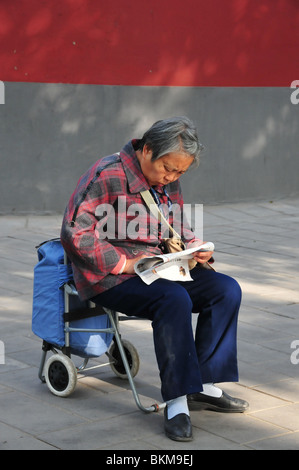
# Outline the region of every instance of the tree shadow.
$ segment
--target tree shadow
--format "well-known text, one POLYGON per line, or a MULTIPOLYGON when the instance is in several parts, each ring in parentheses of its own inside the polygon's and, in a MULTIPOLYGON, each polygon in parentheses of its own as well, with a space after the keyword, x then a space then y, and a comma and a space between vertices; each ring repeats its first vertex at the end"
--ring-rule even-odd
POLYGON ((118 0, 105 4, 91 0, 72 0, 48 2, 32 1, 7 2, 2 0, 0 4, 0 33, 2 48, 0 56, 0 78, 5 81, 57 82, 61 83, 154 86, 287 86, 296 77, 299 7, 295 0, 262 1, 234 0, 225 3, 218 0, 200 1, 187 0, 183 6, 179 0, 154 2, 134 2, 126 0, 118 0))

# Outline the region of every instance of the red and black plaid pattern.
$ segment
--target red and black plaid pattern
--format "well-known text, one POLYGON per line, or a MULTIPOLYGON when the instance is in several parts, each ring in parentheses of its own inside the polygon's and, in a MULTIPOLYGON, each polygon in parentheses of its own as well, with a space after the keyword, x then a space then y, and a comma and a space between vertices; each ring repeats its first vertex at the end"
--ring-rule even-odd
MULTIPOLYGON (((150 213, 139 193, 150 188, 142 172, 131 141, 125 146, 120 153, 100 159, 81 177, 66 209, 62 225, 61 240, 64 248, 72 263, 75 283, 81 298, 88 299, 134 276, 126 274, 118 274, 125 263, 126 258, 133 258, 144 253, 151 255, 162 253, 159 247, 162 235, 159 230, 149 230, 150 224, 150 213), (144 209, 136 214, 135 207, 144 209)), ((167 185, 167 191, 172 203, 183 211, 183 202, 179 182, 177 181, 167 185)), ((194 239, 193 231, 186 229, 184 224, 184 242, 194 239)), ((167 206, 167 197, 162 191, 160 195, 161 202, 167 206)), ((172 214, 168 222, 173 223, 172 214)))

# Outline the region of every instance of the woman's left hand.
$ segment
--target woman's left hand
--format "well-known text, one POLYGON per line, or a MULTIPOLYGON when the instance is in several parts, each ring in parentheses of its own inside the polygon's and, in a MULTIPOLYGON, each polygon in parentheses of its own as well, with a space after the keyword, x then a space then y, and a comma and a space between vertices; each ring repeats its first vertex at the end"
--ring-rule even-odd
POLYGON ((209 261, 209 259, 213 256, 213 252, 211 251, 197 251, 199 252, 195 252, 193 257, 198 263, 203 264, 209 261))

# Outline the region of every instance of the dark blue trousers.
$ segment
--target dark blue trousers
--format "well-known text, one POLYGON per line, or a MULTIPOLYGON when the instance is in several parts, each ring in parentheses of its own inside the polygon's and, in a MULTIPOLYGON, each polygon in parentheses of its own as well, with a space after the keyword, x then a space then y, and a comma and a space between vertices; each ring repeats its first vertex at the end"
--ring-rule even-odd
POLYGON ((176 282, 160 279, 148 286, 137 276, 115 287, 108 290, 92 299, 96 303, 108 308, 121 312, 127 315, 150 319, 152 323, 155 351, 160 373, 162 398, 166 401, 184 395, 202 391, 202 383, 238 382, 237 350, 236 343, 238 314, 241 300, 241 290, 239 285, 233 278, 214 271, 199 268, 195 268, 190 272, 194 281, 184 282, 176 282), (199 313, 195 333, 192 328, 192 313, 199 313))

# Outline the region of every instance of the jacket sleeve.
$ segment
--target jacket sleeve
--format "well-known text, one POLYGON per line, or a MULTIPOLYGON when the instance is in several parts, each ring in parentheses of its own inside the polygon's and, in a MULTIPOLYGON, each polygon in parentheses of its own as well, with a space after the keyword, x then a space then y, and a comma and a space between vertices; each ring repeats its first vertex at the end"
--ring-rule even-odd
MULTIPOLYGON (((102 172, 101 176, 96 181, 85 199, 81 202, 77 213, 75 222, 71 223, 74 210, 72 201, 78 199, 77 197, 72 197, 66 210, 62 225, 61 234, 61 242, 69 258, 73 262, 75 282, 87 282, 93 284, 100 282, 103 278, 109 274, 118 274, 122 269, 126 259, 125 255, 119 252, 106 238, 104 239, 100 234, 106 217, 102 218, 102 224, 99 215, 102 211, 98 208, 107 208, 113 211, 113 204, 116 198, 111 190, 111 181, 115 183, 115 179, 119 179, 118 175, 114 175, 114 179, 102 172)), ((107 214, 106 221, 113 215, 114 214, 107 214)), ((74 192, 81 192, 78 186, 74 192)))

